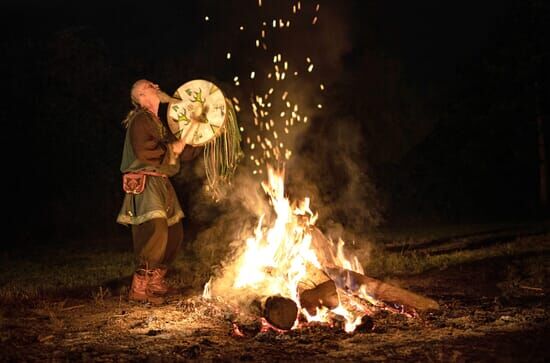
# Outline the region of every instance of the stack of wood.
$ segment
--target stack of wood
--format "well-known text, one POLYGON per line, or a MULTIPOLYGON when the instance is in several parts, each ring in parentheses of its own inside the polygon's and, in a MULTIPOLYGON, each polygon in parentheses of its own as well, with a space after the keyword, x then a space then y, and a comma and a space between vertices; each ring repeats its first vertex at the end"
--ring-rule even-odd
MULTIPOLYGON (((434 300, 368 276, 337 266, 336 260, 331 242, 324 236, 320 230, 312 228, 312 245, 323 268, 321 270, 311 265, 307 266, 307 275, 308 281, 304 281, 300 286, 299 291, 300 305, 311 315, 316 315, 317 309, 326 308, 331 310, 337 307, 343 299, 353 299, 356 305, 363 305, 367 311, 370 307, 360 296, 361 290, 380 303, 398 304, 404 307, 418 311, 434 310, 439 308, 439 304, 434 300)), ((298 316, 298 307, 293 300, 279 296, 269 296, 261 299, 261 314, 270 324, 279 329, 286 330, 291 329, 298 316)))

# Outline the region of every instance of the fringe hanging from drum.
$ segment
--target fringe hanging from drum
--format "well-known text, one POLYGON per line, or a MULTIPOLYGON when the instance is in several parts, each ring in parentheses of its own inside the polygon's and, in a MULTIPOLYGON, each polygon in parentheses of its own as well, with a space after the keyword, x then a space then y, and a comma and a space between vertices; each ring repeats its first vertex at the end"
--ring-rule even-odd
POLYGON ((208 182, 208 187, 214 198, 219 201, 224 195, 227 188, 230 184, 238 163, 243 154, 240 144, 241 137, 234 108, 230 100, 226 98, 227 112, 227 120, 223 131, 220 136, 215 138, 204 146, 204 160, 205 170, 208 182))

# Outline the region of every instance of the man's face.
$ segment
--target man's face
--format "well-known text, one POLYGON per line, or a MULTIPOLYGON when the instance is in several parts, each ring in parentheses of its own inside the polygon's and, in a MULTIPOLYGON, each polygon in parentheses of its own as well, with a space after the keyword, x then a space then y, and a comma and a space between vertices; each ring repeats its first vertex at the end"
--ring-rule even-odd
POLYGON ((160 102, 158 95, 159 90, 159 86, 149 81, 144 80, 138 84, 135 88, 135 97, 141 105, 148 108, 152 105, 156 103, 160 102))
POLYGON ((137 90, 138 96, 146 96, 152 94, 156 95, 158 93, 159 87, 158 85, 153 83, 149 81, 144 81, 139 85, 137 90))

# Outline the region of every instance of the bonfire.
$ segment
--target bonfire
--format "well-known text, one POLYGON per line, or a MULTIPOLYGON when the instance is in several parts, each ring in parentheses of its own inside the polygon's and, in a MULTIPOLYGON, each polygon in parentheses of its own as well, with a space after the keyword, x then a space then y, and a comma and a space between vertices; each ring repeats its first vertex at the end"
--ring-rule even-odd
MULTIPOLYGON (((262 186, 276 215, 275 222, 267 226, 262 215, 259 220, 252 236, 246 239, 243 247, 225 270, 226 274, 210 280, 204 288, 203 297, 207 299, 220 295, 238 296, 255 306, 264 328, 279 331, 295 329, 314 322, 321 322, 330 325, 339 324, 348 332, 353 332, 358 326, 371 323, 370 317, 382 309, 415 317, 418 310, 438 309, 438 302, 373 278, 366 276, 358 258, 344 250, 345 242, 340 238, 337 243, 326 237, 315 225, 318 216, 310 208, 309 198, 293 203, 284 194, 284 168, 276 169, 268 165, 266 181, 262 182, 262 186), (225 280, 218 286, 225 286, 216 288, 216 283, 225 280), (227 279, 231 280, 227 291, 227 279), (234 273, 228 274, 229 269, 234 273)), ((240 334, 236 325, 236 333, 240 334)))

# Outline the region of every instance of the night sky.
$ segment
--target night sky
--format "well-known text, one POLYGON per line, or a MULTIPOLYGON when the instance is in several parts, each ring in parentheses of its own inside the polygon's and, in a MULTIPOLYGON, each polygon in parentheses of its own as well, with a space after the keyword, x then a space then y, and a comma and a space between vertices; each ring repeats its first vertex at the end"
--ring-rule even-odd
MULTIPOLYGON (((106 236, 128 233, 114 222, 122 201, 119 169, 124 133, 120 122, 130 109, 129 88, 139 78, 152 79, 169 93, 188 80, 206 78, 218 84, 228 97, 238 97, 244 110, 238 114, 246 157, 238 174, 260 184, 248 157, 254 153, 244 141, 254 133, 251 111, 245 106, 253 94, 264 92, 273 81, 259 75, 273 65, 271 58, 279 52, 292 65, 301 64, 300 75, 288 80, 286 86, 310 121, 284 140, 294 155, 286 162, 289 195, 309 195, 323 225, 338 225, 359 233, 377 227, 416 223, 489 221, 502 220, 517 221, 547 216, 539 203, 539 173, 536 116, 548 120, 548 50, 549 8, 545 1, 302 1, 298 15, 290 11, 297 1, 273 1, 242 0, 236 1, 179 1, 172 5, 147 8, 134 2, 82 2, 2 3, 2 63, 8 88, 1 114, 11 140, 8 165, 16 164, 5 176, 15 209, 8 210, 15 240, 44 240, 106 236), (254 46, 264 20, 268 24, 267 51, 254 46), (290 27, 277 31, 270 29, 271 19, 293 19, 290 27), (305 70, 307 56, 315 66, 311 74, 305 70), (248 76, 253 69, 258 75, 254 81, 248 76), (240 85, 235 85, 234 76, 240 75, 240 85)), ((185 166, 174 182, 188 216, 186 223, 199 229, 211 226, 228 208, 214 205, 200 192, 204 177, 199 159, 185 166)), ((543 126, 547 145, 549 127, 543 126)))

